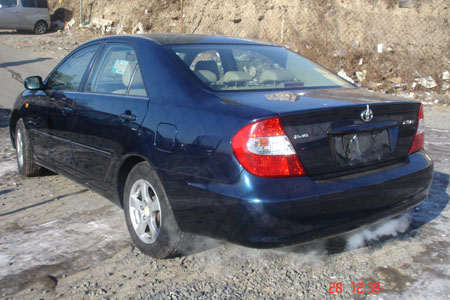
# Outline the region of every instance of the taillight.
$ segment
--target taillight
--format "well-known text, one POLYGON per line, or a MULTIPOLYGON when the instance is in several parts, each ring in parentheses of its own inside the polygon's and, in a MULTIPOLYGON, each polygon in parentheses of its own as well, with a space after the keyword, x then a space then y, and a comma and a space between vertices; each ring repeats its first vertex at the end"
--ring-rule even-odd
POLYGON ((411 146, 409 152, 409 154, 413 153, 420 150, 424 147, 424 132, 425 128, 424 121, 423 109, 423 105, 421 103, 419 110, 419 112, 417 122, 417 127, 415 135, 411 146))
POLYGON ((247 125, 237 132, 232 140, 232 149, 237 159, 244 168, 251 173, 257 176, 264 177, 277 177, 300 176, 306 175, 305 171, 293 147, 284 130, 279 117, 272 118, 254 122, 247 125))

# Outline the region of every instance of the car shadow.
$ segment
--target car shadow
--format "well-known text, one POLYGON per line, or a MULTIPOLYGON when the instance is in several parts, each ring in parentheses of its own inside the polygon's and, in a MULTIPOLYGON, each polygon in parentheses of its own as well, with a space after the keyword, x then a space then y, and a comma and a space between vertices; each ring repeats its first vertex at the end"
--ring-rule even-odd
POLYGON ((0 35, 35 35, 32 30, 1 30, 0 33, 0 35))
POLYGON ((39 58, 28 60, 19 61, 11 62, 0 63, 0 68, 5 68, 9 67, 18 66, 22 65, 35 63, 48 60, 50 60, 53 58, 44 57, 46 58, 39 58))
POLYGON ((437 218, 446 207, 449 204, 450 196, 447 192, 447 188, 450 182, 450 175, 444 173, 438 172, 434 172, 434 176, 431 188, 429 197, 423 202, 413 210, 409 213, 412 217, 412 222, 410 226, 410 230, 414 230, 419 228, 437 218))

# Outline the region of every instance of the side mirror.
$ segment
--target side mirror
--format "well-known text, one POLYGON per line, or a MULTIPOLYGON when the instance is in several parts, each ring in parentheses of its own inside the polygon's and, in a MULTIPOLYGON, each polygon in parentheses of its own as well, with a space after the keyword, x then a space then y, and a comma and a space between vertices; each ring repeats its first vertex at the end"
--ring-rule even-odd
POLYGON ((24 87, 28 90, 40 90, 43 88, 43 84, 42 79, 40 76, 30 76, 32 77, 27 77, 24 82, 24 87))

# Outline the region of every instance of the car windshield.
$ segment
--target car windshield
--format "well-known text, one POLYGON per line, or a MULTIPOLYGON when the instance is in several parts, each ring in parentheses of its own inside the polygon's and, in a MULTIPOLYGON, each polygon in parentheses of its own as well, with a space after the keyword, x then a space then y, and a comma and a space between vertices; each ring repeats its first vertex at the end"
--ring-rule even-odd
POLYGON ((325 88, 352 87, 349 83, 329 71, 305 58, 281 47, 261 45, 237 45, 233 44, 225 45, 213 45, 204 44, 200 45, 170 45, 165 47, 173 54, 202 82, 214 91, 242 90, 283 89, 302 89, 325 88))

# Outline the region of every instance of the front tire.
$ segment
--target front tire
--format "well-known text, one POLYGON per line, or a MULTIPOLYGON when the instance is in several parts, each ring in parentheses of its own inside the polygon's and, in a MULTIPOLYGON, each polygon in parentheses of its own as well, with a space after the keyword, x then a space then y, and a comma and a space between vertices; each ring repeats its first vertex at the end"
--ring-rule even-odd
POLYGON ((46 22, 41 20, 42 21, 38 21, 35 25, 34 30, 33 30, 35 34, 39 35, 47 33, 48 27, 46 22))
POLYGON ((167 197, 161 182, 153 168, 146 162, 141 162, 132 168, 126 180, 124 192, 124 209, 127 226, 132 239, 138 248, 144 253, 155 258, 167 258, 179 255, 182 249, 188 234, 181 232, 177 224, 167 197))
POLYGON ((40 174, 40 167, 36 164, 35 164, 32 151, 32 147, 30 141, 29 134, 25 127, 23 120, 20 118, 16 124, 15 145, 16 143, 16 153, 18 169, 19 173, 27 177, 36 176, 40 174))

